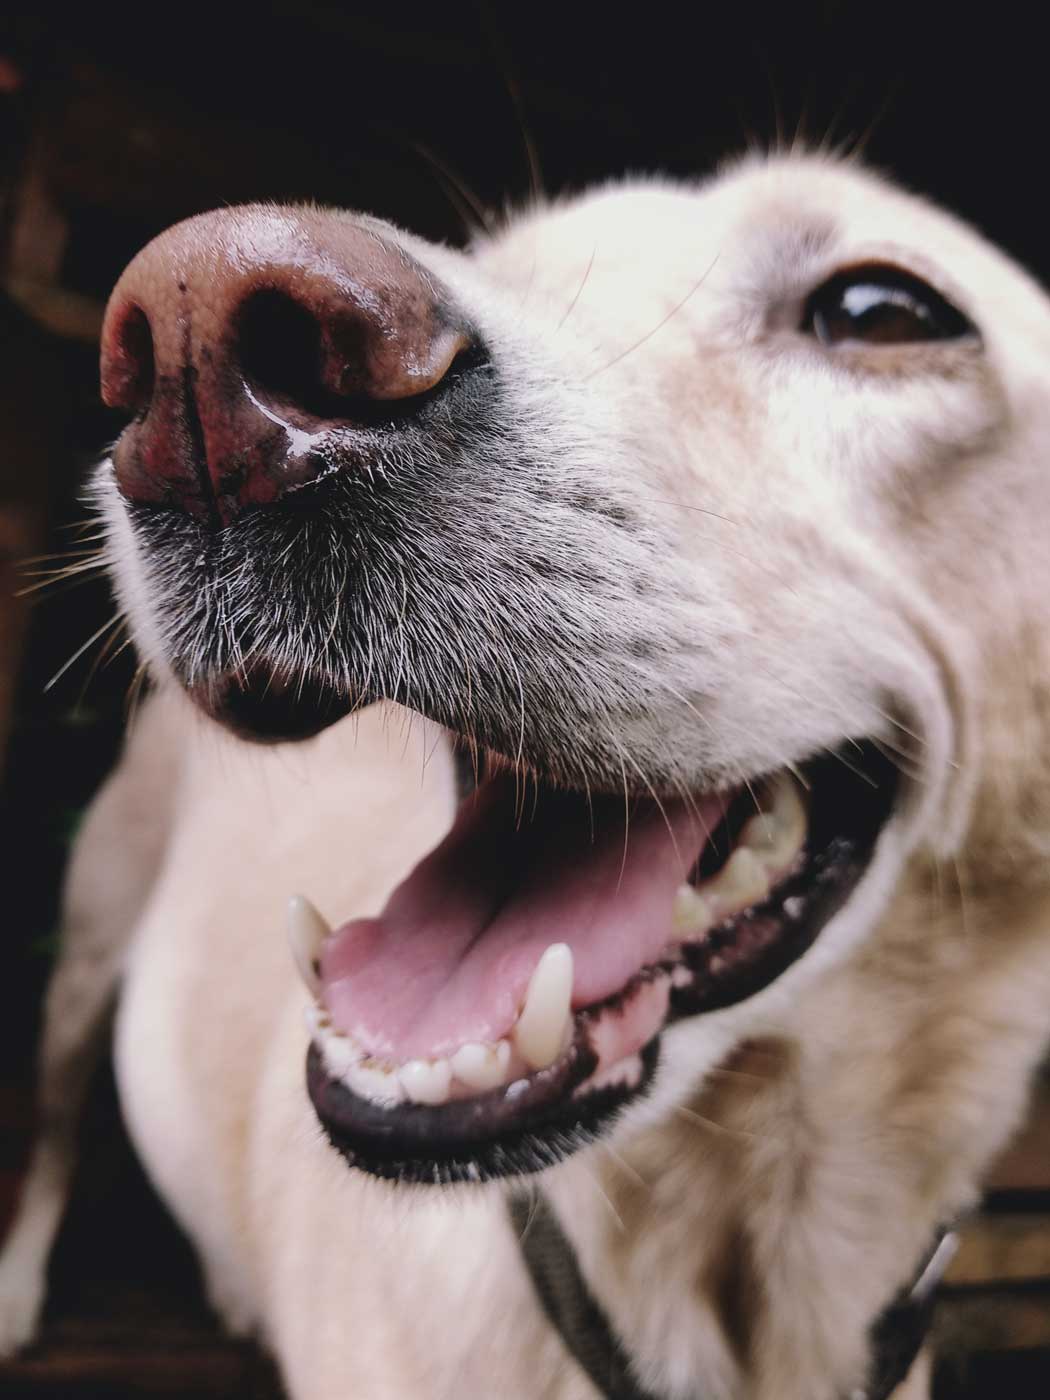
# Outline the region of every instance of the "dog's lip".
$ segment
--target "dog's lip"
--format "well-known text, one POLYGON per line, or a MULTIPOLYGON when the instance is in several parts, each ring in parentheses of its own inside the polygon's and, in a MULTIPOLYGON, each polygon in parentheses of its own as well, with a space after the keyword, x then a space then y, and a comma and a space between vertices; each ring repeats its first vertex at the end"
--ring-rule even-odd
POLYGON ((193 702, 210 717, 244 739, 264 744, 310 739, 353 711, 357 703, 353 696, 322 679, 292 671, 283 671, 259 660, 249 660, 236 669, 206 678, 186 681, 186 688, 193 702))
POLYGON ((372 1100, 329 1072, 322 1047, 312 1041, 307 1057, 307 1088, 318 1118, 331 1144, 353 1165, 381 1178, 426 1184, 472 1183, 544 1169, 600 1134, 632 1098, 646 1089, 658 1065, 661 1027, 668 1004, 669 976, 655 973, 638 975, 608 1006, 588 1008, 576 1014, 571 1041, 552 1064, 519 1077, 497 1089, 440 1105, 405 1103, 393 1110, 372 1100), (608 1028, 653 990, 663 1010, 641 1048, 621 1061, 607 1064, 608 1028))
POLYGON ((435 1104, 372 1102, 333 1074, 318 1043, 310 1050, 309 1093, 330 1140, 349 1158, 372 1173, 422 1181, 464 1179, 537 1170, 579 1145, 647 1085, 657 1060, 660 1034, 666 1024, 733 1005, 757 993, 776 979, 807 950, 863 877, 879 834, 893 810, 897 771, 873 749, 870 757, 881 764, 875 788, 848 784, 833 759, 822 760, 808 769, 816 794, 805 858, 779 880, 767 899, 723 921, 701 940, 683 944, 676 956, 646 964, 616 996, 576 1011, 572 1039, 561 1057, 541 1071, 516 1073, 511 1081, 489 1092, 435 1104), (615 1036, 617 1013, 643 985, 663 988, 665 1012, 637 1015, 627 1038, 615 1036))
POLYGON ((594 1058, 586 1045, 574 1043, 557 1063, 504 1090, 442 1107, 408 1104, 392 1113, 353 1091, 326 1071, 320 1051, 312 1044, 307 1054, 307 1091, 329 1143, 352 1165, 375 1176, 403 1183, 435 1184, 472 1183, 542 1170, 557 1163, 605 1130, 631 1098, 647 1089, 659 1062, 659 1037, 654 1038, 637 1054, 637 1070, 631 1084, 608 1082, 577 1098, 573 1092, 590 1075, 594 1058))

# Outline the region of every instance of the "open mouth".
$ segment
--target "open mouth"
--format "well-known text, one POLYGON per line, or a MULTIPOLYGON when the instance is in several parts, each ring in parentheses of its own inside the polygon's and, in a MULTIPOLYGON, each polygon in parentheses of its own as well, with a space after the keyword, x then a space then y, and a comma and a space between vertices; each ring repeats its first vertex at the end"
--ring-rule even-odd
POLYGON ((733 1005, 767 987, 804 953, 857 886, 894 803, 896 770, 873 745, 863 744, 726 791, 666 800, 558 791, 498 767, 463 798, 450 834, 394 891, 379 917, 349 921, 331 933, 305 899, 293 901, 290 919, 296 961, 314 996, 307 1075, 310 1096, 328 1138, 353 1164, 378 1176, 418 1182, 474 1181, 541 1170, 597 1136, 646 1086, 658 1065, 661 1033, 670 1023, 733 1005))

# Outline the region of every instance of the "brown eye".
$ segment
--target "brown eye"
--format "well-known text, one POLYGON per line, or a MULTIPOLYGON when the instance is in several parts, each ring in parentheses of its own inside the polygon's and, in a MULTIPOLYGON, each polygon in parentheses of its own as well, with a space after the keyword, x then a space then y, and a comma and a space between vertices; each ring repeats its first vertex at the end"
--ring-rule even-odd
POLYGON ((893 266, 870 265, 841 271, 813 292, 806 303, 800 329, 829 346, 856 343, 889 345, 957 339, 977 333, 969 319, 924 281, 893 266))

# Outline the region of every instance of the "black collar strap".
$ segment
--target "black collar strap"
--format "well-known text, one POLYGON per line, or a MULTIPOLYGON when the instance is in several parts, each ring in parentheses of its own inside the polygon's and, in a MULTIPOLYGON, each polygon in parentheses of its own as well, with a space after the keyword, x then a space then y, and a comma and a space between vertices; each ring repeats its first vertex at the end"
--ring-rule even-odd
MULTIPOLYGON (((605 1400, 662 1400, 634 1380, 629 1360, 602 1309, 587 1287, 572 1247, 542 1191, 510 1196, 509 1210, 527 1269, 545 1312, 568 1349, 605 1400)), ((886 1400, 905 1378, 920 1349, 929 1326, 936 1289, 958 1245, 954 1233, 941 1230, 923 1263, 915 1283, 902 1291, 878 1317, 870 1330, 872 1361, 869 1385, 851 1393, 849 1400, 886 1400)))

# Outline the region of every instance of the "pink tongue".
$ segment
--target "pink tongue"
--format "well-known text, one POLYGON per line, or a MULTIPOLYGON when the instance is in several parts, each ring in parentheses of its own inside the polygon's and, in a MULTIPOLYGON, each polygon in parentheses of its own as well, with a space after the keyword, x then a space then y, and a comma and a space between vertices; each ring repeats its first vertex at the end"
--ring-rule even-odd
POLYGON ((447 1055, 467 1041, 494 1041, 507 1034, 516 1021, 534 966, 550 943, 567 942, 575 953, 574 1009, 592 1004, 620 991, 637 971, 658 958, 670 938, 673 896, 724 813, 723 799, 713 795, 693 804, 632 802, 626 844, 624 802, 602 797, 589 804, 579 795, 544 791, 534 812, 531 791, 519 805, 516 779, 506 775, 491 780, 462 805, 450 834, 394 891, 379 918, 355 920, 341 927, 326 944, 322 957, 323 999, 336 1026, 352 1034, 372 1055, 396 1062, 447 1055))

